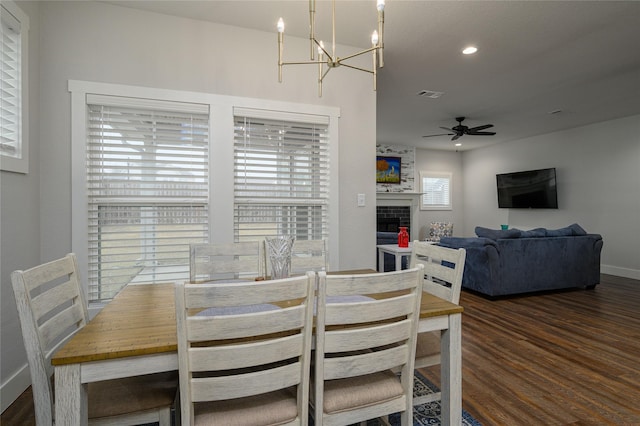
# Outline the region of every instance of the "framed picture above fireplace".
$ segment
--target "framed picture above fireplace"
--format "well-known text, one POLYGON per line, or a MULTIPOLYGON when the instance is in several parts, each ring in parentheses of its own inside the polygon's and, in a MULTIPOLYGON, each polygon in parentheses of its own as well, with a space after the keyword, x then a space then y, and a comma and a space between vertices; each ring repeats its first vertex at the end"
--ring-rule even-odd
POLYGON ((397 184, 401 183, 401 157, 377 156, 376 165, 376 183, 397 184))

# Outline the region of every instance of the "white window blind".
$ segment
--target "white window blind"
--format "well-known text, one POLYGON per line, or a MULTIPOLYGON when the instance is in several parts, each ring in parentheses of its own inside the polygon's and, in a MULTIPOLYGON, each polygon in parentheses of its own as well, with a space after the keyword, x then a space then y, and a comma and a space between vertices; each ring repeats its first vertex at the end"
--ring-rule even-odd
POLYGON ((25 15, 20 12, 13 2, 4 2, 0 7, 0 28, 1 33, 0 46, 0 132, 0 153, 3 157, 3 169, 7 170, 23 172, 27 171, 25 144, 23 144, 23 116, 22 112, 23 80, 23 51, 26 43, 26 32, 28 28, 28 21, 25 15), (25 158, 25 164, 13 166, 16 162, 25 158))
POLYGON ((421 190, 421 210, 452 210, 451 197, 451 173, 431 172, 420 172, 421 190))
POLYGON ((329 234, 329 176, 328 121, 327 117, 299 116, 292 114, 281 114, 280 120, 277 112, 243 111, 235 111, 234 172, 234 228, 236 241, 262 240, 265 236, 284 235, 294 235, 298 240, 327 239, 329 234))
POLYGON ((169 282, 179 279, 188 279, 189 265, 189 242, 208 242, 209 166, 208 155, 209 119, 208 106, 113 97, 88 95, 87 185, 88 201, 89 239, 88 243, 89 301, 94 302, 112 299, 127 283, 169 282))

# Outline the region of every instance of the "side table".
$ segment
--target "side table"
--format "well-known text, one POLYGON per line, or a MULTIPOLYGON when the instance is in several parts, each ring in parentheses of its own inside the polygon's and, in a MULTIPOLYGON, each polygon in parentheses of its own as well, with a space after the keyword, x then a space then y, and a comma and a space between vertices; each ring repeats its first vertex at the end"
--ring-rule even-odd
POLYGON ((384 272, 384 254, 389 253, 395 257, 395 270, 401 270, 402 264, 402 256, 410 256, 412 253, 412 246, 409 242, 409 247, 405 248, 400 248, 397 244, 393 244, 377 245, 379 260, 378 264, 378 268, 379 272, 384 272))

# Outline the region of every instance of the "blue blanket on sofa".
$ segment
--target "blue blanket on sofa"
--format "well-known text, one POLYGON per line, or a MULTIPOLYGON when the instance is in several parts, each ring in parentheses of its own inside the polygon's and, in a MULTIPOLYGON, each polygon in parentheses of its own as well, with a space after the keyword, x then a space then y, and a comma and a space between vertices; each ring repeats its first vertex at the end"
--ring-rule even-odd
POLYGON ((462 286, 492 297, 577 287, 592 288, 600 282, 600 257, 603 244, 601 234, 589 234, 577 224, 565 228, 550 230, 539 228, 528 231, 513 229, 503 231, 477 227, 476 232, 477 238, 446 237, 441 239, 439 245, 452 248, 465 248, 467 252, 462 286))

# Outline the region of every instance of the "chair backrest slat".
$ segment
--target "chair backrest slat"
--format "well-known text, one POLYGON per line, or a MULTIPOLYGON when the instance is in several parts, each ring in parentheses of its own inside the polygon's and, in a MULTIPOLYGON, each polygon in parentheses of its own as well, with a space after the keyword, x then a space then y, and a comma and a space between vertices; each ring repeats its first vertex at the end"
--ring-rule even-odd
POLYGON ((456 304, 459 303, 460 294, 466 256, 466 249, 454 249, 443 247, 437 245, 419 241, 414 241, 412 245, 413 250, 410 265, 412 267, 419 264, 424 265, 425 277, 423 290, 436 296, 456 304))
POLYGON ((190 244, 190 283, 228 279, 253 279, 264 276, 264 264, 263 243, 255 242, 226 243, 220 244, 190 244))

